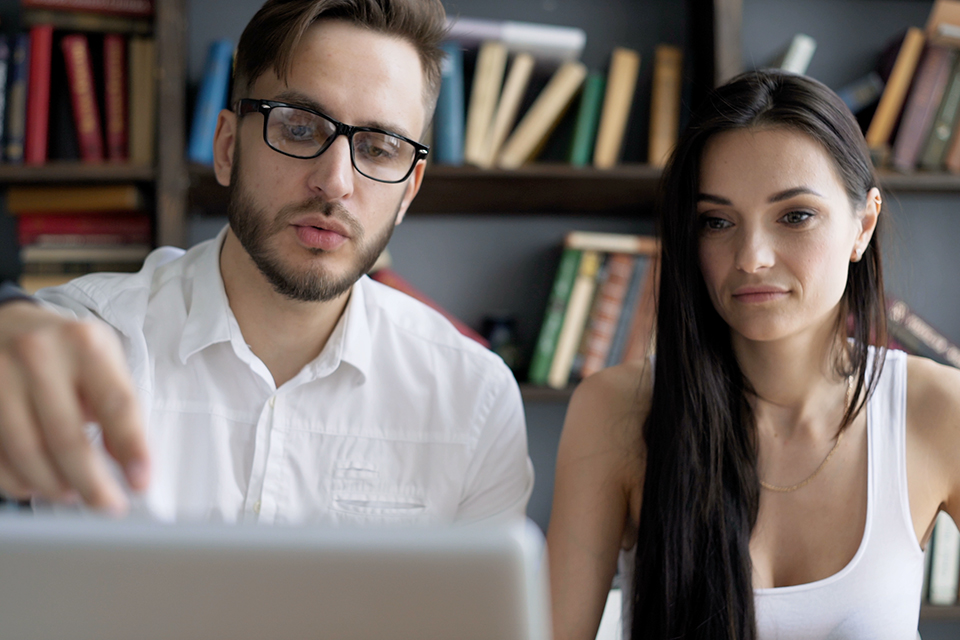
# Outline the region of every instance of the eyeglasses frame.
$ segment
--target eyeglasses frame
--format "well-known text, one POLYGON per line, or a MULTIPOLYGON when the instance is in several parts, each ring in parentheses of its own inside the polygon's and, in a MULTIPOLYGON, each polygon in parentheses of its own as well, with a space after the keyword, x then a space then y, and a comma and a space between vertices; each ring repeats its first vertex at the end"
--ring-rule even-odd
POLYGON ((352 166, 360 175, 377 182, 388 184, 397 184, 406 181, 412 173, 419 161, 426 159, 430 147, 396 133, 377 128, 348 125, 312 108, 278 101, 248 98, 242 98, 235 103, 233 111, 240 117, 257 111, 263 115, 263 123, 262 134, 264 142, 269 148, 280 154, 297 159, 313 159, 323 154, 341 134, 347 137, 352 166), (298 109, 315 115, 335 125, 335 131, 315 154, 306 157, 294 155, 277 149, 268 140, 268 122, 270 109, 283 107, 298 109), (357 167, 354 151, 353 135, 358 132, 368 132, 388 135, 404 141, 414 146, 415 154, 411 165, 403 177, 397 180, 386 180, 375 178, 366 174, 357 167))

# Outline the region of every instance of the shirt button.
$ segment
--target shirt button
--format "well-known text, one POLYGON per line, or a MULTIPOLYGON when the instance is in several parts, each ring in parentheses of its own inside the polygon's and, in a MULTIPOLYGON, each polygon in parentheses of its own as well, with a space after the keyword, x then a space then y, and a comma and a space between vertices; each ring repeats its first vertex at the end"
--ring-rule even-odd
POLYGON ((269 406, 274 409, 276 401, 276 396, 271 396, 269 400, 269 406))
POLYGON ((253 511, 255 514, 259 514, 261 507, 261 503, 259 500, 254 503, 253 507, 253 511))

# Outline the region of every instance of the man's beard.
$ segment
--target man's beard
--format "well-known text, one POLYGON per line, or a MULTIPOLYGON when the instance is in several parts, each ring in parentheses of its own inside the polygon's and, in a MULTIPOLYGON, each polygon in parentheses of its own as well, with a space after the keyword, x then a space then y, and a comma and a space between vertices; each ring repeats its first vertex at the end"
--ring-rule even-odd
MULTIPOLYGON (((342 205, 315 198, 300 203, 283 206, 272 220, 267 212, 256 204, 251 194, 246 191, 239 177, 239 149, 237 149, 231 174, 231 188, 228 209, 230 227, 259 270, 268 280, 276 292, 290 299, 305 302, 330 301, 347 292, 359 278, 369 271, 390 240, 400 208, 400 202, 390 222, 382 232, 365 242, 363 226, 342 205), (295 217, 312 212, 319 212, 347 227, 357 252, 355 261, 342 276, 336 277, 319 266, 309 267, 299 272, 284 264, 278 250, 270 247, 269 240, 286 229, 295 217)), ((310 252, 319 256, 327 251, 311 247, 310 252)))

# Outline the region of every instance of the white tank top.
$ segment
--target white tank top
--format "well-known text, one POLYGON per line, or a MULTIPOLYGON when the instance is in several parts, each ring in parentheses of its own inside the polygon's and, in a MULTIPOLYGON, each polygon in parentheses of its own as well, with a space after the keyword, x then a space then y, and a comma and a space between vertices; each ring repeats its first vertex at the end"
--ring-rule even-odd
MULTIPOLYGON (((867 405, 868 473, 866 522, 860 545, 853 559, 839 572, 825 579, 794 586, 754 590, 758 636, 759 640, 914 640, 917 636, 924 565, 923 552, 915 534, 908 499, 905 452, 906 414, 906 353, 890 350, 876 390, 867 405)), ((633 550, 621 554, 620 569, 624 587, 623 636, 629 639, 631 618, 630 608, 634 554, 633 550)))

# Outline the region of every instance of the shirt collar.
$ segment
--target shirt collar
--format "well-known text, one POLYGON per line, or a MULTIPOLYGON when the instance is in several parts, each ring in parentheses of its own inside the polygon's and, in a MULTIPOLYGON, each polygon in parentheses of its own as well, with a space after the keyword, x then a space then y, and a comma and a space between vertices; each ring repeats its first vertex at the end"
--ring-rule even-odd
MULTIPOLYGON (((219 263, 220 252, 228 229, 226 225, 214 240, 208 242, 194 268, 191 300, 179 349, 180 362, 185 364, 189 357, 211 345, 231 340, 230 322, 232 315, 226 295, 219 263)), ((348 363, 357 369, 363 378, 367 377, 372 356, 372 338, 368 314, 367 297, 371 280, 364 275, 352 288, 350 299, 343 313, 320 356, 308 365, 311 377, 320 377, 328 375, 338 367, 341 361, 348 363)))
POLYGON ((192 289, 189 307, 179 348, 180 363, 185 363, 190 356, 213 344, 230 341, 229 314, 229 306, 220 270, 219 259, 221 249, 229 226, 225 226, 215 238, 207 242, 202 254, 193 266, 193 278, 188 272, 186 280, 192 280, 192 289))

